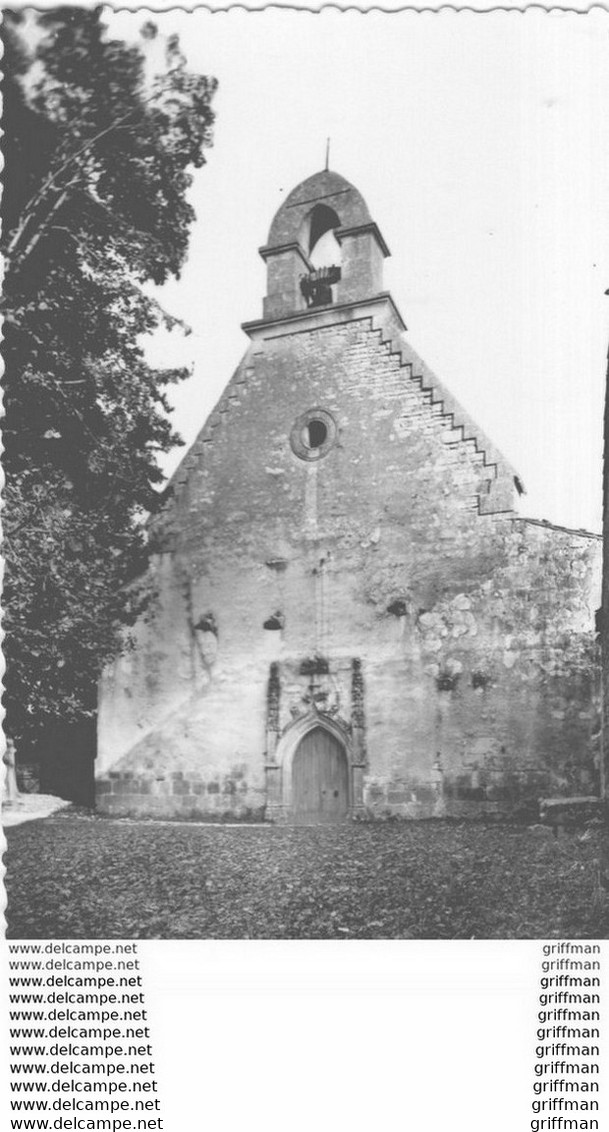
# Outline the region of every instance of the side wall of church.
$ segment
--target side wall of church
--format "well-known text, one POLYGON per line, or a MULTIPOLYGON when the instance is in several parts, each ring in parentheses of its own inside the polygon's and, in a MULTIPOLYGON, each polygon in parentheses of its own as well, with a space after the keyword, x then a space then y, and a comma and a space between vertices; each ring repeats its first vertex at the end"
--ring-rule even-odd
POLYGON ((102 680, 99 722, 98 804, 109 813, 263 817, 274 746, 291 723, 315 708, 359 739, 364 781, 361 814, 410 817, 521 809, 541 795, 590 792, 595 788, 596 650, 593 629, 601 545, 595 538, 500 514, 480 514, 498 473, 426 388, 402 343, 400 351, 370 319, 355 318, 340 325, 314 327, 253 345, 177 478, 174 499, 155 533, 159 552, 150 571, 154 595, 148 617, 137 627, 135 646, 110 667, 102 680), (298 417, 315 407, 325 409, 336 423, 336 442, 320 460, 301 460, 292 449, 290 436, 298 417), (354 719, 354 671, 364 686, 354 719))
POLYGON ((378 665, 367 681, 367 701, 373 706, 367 717, 370 770, 366 791, 367 812, 382 815, 427 816, 431 813, 459 815, 510 810, 534 813, 539 797, 586 795, 598 792, 598 759, 599 677, 597 644, 591 626, 598 584, 600 545, 596 539, 526 521, 494 520, 492 570, 456 593, 448 587, 437 602, 392 626, 402 643, 388 694, 382 695, 383 671, 378 665), (391 733, 390 721, 402 715, 402 739, 391 733), (427 760, 422 764, 414 754, 426 748, 427 760), (433 775, 428 772, 434 749, 436 756, 433 775))

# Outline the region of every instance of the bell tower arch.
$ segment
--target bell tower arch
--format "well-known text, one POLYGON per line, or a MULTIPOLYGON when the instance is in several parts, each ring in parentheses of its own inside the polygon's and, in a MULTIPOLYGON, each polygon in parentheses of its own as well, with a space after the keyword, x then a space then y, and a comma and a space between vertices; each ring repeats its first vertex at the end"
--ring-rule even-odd
POLYGON ((312 306, 326 306, 368 299, 383 292, 383 261, 389 250, 362 197, 356 188, 338 174, 325 170, 302 182, 291 192, 274 217, 266 244, 259 251, 267 266, 267 291, 263 304, 263 319, 272 321, 303 312, 312 306))

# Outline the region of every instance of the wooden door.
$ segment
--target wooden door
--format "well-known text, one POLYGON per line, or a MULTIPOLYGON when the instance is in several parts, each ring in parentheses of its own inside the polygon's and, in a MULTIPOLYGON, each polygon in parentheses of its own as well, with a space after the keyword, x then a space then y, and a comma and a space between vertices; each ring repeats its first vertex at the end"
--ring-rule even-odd
POLYGON ((292 770, 292 809, 294 821, 299 824, 339 822, 344 819, 348 811, 349 797, 348 764, 345 750, 342 745, 332 734, 322 727, 315 727, 303 737, 294 755, 292 770))

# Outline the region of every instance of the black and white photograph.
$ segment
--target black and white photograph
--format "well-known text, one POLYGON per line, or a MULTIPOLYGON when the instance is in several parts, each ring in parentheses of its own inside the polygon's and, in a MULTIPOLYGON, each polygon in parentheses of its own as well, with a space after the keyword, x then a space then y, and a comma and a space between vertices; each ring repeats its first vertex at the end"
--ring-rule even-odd
POLYGON ((510 11, 166 10, 54 6, 6 9, 3 22, 4 484, 4 819, 7 938, 66 940, 604 940, 609 930, 606 769, 609 740, 602 718, 602 648, 609 635, 609 579, 603 596, 603 430, 609 333, 609 62, 607 12, 510 11))

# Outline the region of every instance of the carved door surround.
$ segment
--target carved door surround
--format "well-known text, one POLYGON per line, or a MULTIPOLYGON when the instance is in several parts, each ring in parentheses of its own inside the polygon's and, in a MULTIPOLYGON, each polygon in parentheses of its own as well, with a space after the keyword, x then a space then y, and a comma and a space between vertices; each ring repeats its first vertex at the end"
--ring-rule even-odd
POLYGON ((329 712, 320 711, 313 697, 305 710, 281 729, 281 665, 276 663, 271 666, 268 687, 267 718, 267 746, 265 762, 267 803, 266 808, 267 820, 279 822, 295 821, 294 804, 294 758, 303 739, 316 728, 322 729, 343 750, 347 765, 348 794, 347 815, 353 817, 363 813, 363 789, 366 760, 365 749, 364 687, 361 661, 354 659, 351 665, 351 721, 346 721, 334 708, 329 712))

